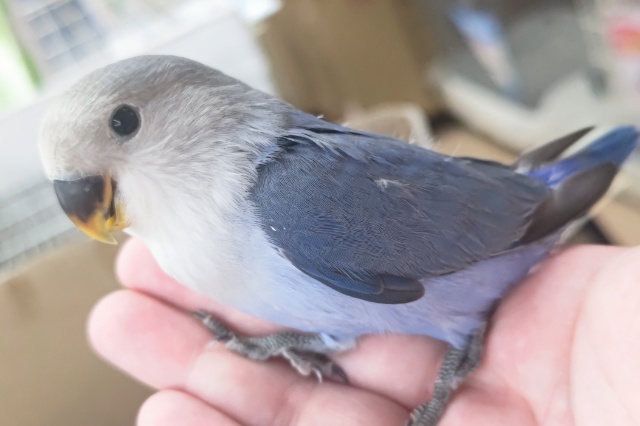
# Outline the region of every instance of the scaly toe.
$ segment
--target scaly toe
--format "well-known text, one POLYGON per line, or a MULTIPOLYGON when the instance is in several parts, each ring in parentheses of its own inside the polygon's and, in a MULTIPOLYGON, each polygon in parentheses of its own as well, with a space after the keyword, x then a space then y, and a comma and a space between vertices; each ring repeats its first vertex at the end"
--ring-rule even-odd
POLYGON ((194 311, 190 314, 203 324, 206 329, 214 336, 216 340, 223 342, 227 342, 235 338, 235 334, 231 331, 223 324, 208 313, 204 311, 194 311))

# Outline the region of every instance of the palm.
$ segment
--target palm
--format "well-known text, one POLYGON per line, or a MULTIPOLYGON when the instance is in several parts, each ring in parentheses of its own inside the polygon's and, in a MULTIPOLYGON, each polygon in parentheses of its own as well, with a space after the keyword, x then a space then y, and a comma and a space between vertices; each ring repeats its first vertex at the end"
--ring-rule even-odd
MULTIPOLYGON (((242 333, 254 335, 274 331, 273 326, 221 306, 178 285, 162 273, 140 241, 128 242, 119 261, 119 276, 129 289, 110 295, 96 307, 90 321, 90 336, 95 347, 104 357, 139 380, 161 390, 143 406, 138 422, 139 426, 187 425, 322 425, 327 424, 402 425, 411 409, 428 399, 445 346, 422 337, 400 336, 370 336, 361 340, 356 350, 335 357, 351 378, 351 387, 335 383, 317 384, 314 380, 300 377, 283 362, 258 363, 229 352, 220 344, 208 345, 212 337, 185 311, 205 308, 242 333)), ((470 418, 475 425, 540 425, 632 424, 640 418, 640 409, 634 400, 640 388, 640 366, 634 355, 640 352, 638 305, 640 286, 637 282, 640 252, 615 248, 583 247, 556 256, 509 297, 496 314, 483 363, 454 396, 441 425, 467 424, 470 418)))

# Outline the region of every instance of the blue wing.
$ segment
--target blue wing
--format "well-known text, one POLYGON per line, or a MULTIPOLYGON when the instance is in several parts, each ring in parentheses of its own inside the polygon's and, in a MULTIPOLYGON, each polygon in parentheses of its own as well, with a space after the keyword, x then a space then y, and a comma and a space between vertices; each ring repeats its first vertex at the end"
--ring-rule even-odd
POLYGON ((258 168, 258 178, 251 195, 265 232, 274 246, 301 271, 344 294, 379 303, 406 303, 420 298, 425 290, 419 280, 455 272, 512 247, 524 233, 535 210, 551 193, 547 186, 497 163, 452 158, 389 138, 353 131, 306 116, 300 116, 289 132, 280 138, 278 151, 269 155, 258 168))

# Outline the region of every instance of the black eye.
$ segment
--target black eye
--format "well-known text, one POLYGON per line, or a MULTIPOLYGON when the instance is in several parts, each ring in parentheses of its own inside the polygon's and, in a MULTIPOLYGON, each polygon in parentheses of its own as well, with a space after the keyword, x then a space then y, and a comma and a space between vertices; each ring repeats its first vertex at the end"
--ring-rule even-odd
POLYGON ((110 119, 110 126, 114 132, 121 136, 127 136, 132 134, 139 128, 140 122, 139 116, 135 110, 127 105, 124 105, 117 108, 110 119))

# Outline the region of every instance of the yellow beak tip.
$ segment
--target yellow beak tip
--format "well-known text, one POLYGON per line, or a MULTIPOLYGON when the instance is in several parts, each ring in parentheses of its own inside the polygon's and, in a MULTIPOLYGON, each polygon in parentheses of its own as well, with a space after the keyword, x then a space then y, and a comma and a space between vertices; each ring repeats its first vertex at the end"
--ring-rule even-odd
POLYGON ((100 238, 94 238, 98 241, 111 245, 118 245, 118 243, 116 239, 112 236, 110 235, 105 236, 100 238))
POLYGON ((114 181, 108 176, 94 175, 72 181, 54 180, 54 188, 63 210, 74 224, 85 234, 91 238, 106 244, 117 245, 117 240, 113 237, 112 232, 124 229, 129 226, 123 206, 114 193, 114 181))
POLYGON ((95 220, 92 220, 88 223, 81 222, 75 217, 71 217, 72 221, 76 226, 79 230, 92 239, 100 242, 113 245, 117 245, 117 241, 107 229, 103 225, 99 220, 100 216, 99 214, 94 216, 94 218, 99 218, 95 220))
POLYGON ((116 239, 110 234, 99 234, 80 228, 85 234, 86 235, 92 239, 100 242, 112 245, 116 245, 118 244, 116 239))

